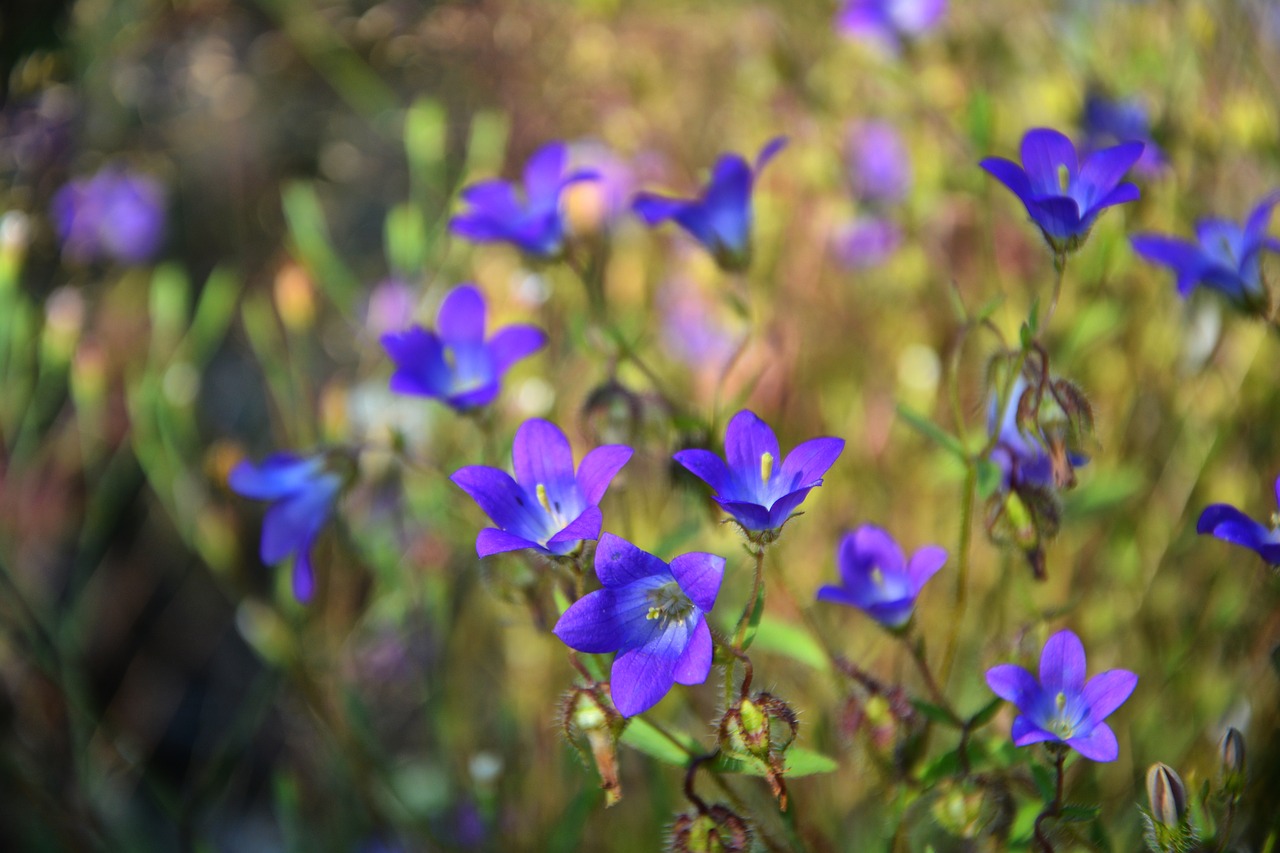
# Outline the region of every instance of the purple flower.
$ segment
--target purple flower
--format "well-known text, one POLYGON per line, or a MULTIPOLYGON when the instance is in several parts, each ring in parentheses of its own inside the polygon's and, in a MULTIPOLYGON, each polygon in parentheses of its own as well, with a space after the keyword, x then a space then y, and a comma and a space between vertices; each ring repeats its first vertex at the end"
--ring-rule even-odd
POLYGON ((132 173, 115 166, 108 166, 87 179, 76 179, 62 187, 53 197, 52 212, 64 252, 72 259, 82 262, 111 259, 128 264, 138 264, 151 260, 161 245, 165 224, 164 195, 160 184, 150 177, 132 173))
POLYGON ((896 251, 902 240, 901 230, 892 220, 870 217, 864 217, 846 223, 838 227, 832 237, 831 247, 836 260, 847 269, 862 269, 874 267, 883 263, 896 251))
POLYGON ((853 194, 860 200, 873 203, 891 203, 901 201, 905 196, 911 183, 911 167, 902 138, 891 124, 879 120, 851 125, 847 135, 847 157, 853 194))
POLYGON ((553 632, 572 649, 587 653, 618 652, 611 671, 611 697, 618 712, 629 717, 643 712, 661 700, 676 682, 687 685, 705 683, 712 665, 713 640, 704 615, 713 608, 723 578, 725 559, 706 553, 686 553, 673 559, 670 565, 615 535, 604 533, 595 552, 595 568, 603 587, 575 602, 558 620, 553 632))
POLYGON ((257 466, 247 460, 240 462, 230 473, 228 483, 232 490, 245 497, 273 502, 264 519, 260 549, 261 560, 268 565, 275 565, 294 555, 292 582, 294 595, 301 602, 308 602, 314 594, 315 582, 310 552, 320 531, 333 512, 342 484, 342 476, 328 468, 324 455, 301 457, 286 453, 270 455, 257 466))
POLYGON ((1149 261, 1171 267, 1176 274, 1179 294, 1186 298, 1198 283, 1219 292, 1238 308, 1246 311, 1265 310, 1267 301, 1260 270, 1260 256, 1263 251, 1280 251, 1280 242, 1267 234, 1273 208, 1280 200, 1280 193, 1271 193, 1255 207, 1242 227, 1229 220, 1212 218, 1201 220, 1196 226, 1197 242, 1157 235, 1138 235, 1130 238, 1135 251, 1149 261))
POLYGON ((1107 146, 1135 140, 1144 143, 1143 153, 1134 166, 1135 171, 1143 175, 1153 175, 1165 167, 1166 162, 1162 152, 1152 139, 1148 111, 1139 98, 1110 99, 1097 92, 1091 92, 1087 96, 1083 116, 1083 122, 1086 148, 1094 150, 1107 146))
POLYGON ((675 460, 712 487, 715 501, 749 533, 776 534, 811 490, 822 484, 822 477, 843 451, 844 439, 828 437, 815 438, 798 445, 779 465, 780 451, 774 431, 749 409, 736 414, 728 423, 724 442, 726 462, 710 451, 698 449, 681 450, 674 455, 675 460))
POLYGON ((897 542, 884 529, 871 525, 864 525, 845 535, 837 549, 836 557, 841 584, 824 586, 817 592, 817 599, 851 606, 862 610, 887 628, 900 629, 909 623, 917 597, 924 585, 945 563, 948 555, 945 549, 933 544, 917 550, 908 563, 897 542))
POLYGON ((751 195, 755 177, 786 143, 786 138, 778 137, 769 142, 757 156, 754 169, 738 154, 722 154, 717 161, 710 181, 698 199, 671 198, 648 193, 640 193, 633 202, 633 209, 650 226, 673 219, 709 251, 724 270, 741 271, 749 266, 751 253, 751 195))
POLYGON ((503 470, 487 466, 465 466, 449 478, 469 495, 498 527, 481 530, 475 545, 480 558, 502 552, 531 548, 545 555, 563 556, 576 548, 581 541, 597 539, 603 520, 598 505, 614 476, 632 456, 632 449, 619 444, 597 447, 584 457, 575 475, 572 450, 565 435, 556 425, 541 419, 528 419, 517 429, 513 446, 514 479, 503 470))
POLYGON ((987 158, 980 163, 983 168, 1003 183, 1020 199, 1056 254, 1060 256, 1076 249, 1082 244, 1099 215, 1105 208, 1138 199, 1139 191, 1132 183, 1121 183, 1125 174, 1141 156, 1144 146, 1142 142, 1130 142, 1093 152, 1079 164, 1074 144, 1064 135, 1052 129, 1032 129, 1025 134, 1021 146, 1022 166, 1003 158, 987 158))
POLYGON ((413 317, 417 304, 417 296, 413 288, 400 278, 392 277, 379 282, 373 289, 368 298, 365 315, 365 324, 369 330, 380 337, 388 333, 405 331, 412 325, 413 317))
POLYGON ((1012 737, 1016 747, 1045 741, 1065 743, 1090 761, 1113 762, 1120 754, 1116 737, 1104 720, 1129 698, 1137 683, 1137 674, 1124 670, 1112 670, 1096 675, 1086 683, 1086 656, 1080 640, 1072 631, 1062 630, 1048 639, 1041 654, 1039 683, 1024 667, 1004 663, 986 671, 987 683, 996 695, 1014 704, 1020 713, 1013 722, 1012 737))
POLYGON ((550 258, 559 256, 564 246, 565 226, 560 197, 567 186, 578 181, 595 179, 595 172, 579 171, 565 175, 568 153, 564 143, 554 142, 544 146, 529 159, 524 171, 523 199, 519 198, 515 187, 509 182, 495 179, 478 182, 462 190, 461 197, 471 208, 453 217, 449 225, 452 232, 474 242, 509 242, 533 257, 550 258))
POLYGON ((1046 489, 1054 486, 1053 464, 1042 439, 1031 434, 1017 421, 1022 398, 1028 389, 1027 379, 1020 375, 1014 383, 1002 414, 997 411, 998 399, 993 394, 988 411, 988 432, 998 436, 989 458, 1002 470, 1002 489, 1046 489))
POLYGON ((947 4, 946 0, 847 0, 836 17, 836 27, 844 35, 854 39, 878 42, 890 50, 897 50, 903 41, 918 37, 934 27, 945 12, 947 4))
POLYGON ((696 285, 689 281, 677 279, 666 284, 658 294, 658 304, 661 317, 661 334, 664 345, 671 353, 691 367, 708 369, 712 372, 718 372, 726 366, 742 342, 741 338, 714 304, 698 291, 696 285))
POLYGON ((485 340, 486 308, 481 291, 470 285, 460 285, 448 293, 440 306, 435 331, 416 325, 404 332, 382 335, 381 342, 397 368, 390 379, 390 389, 399 393, 436 398, 460 411, 490 404, 497 396, 503 374, 515 363, 545 345, 547 337, 541 330, 529 325, 509 325, 485 340))
MULTIPOLYGON (((1197 523, 1197 533, 1210 534, 1222 540, 1248 548, 1254 551, 1271 566, 1280 567, 1280 511, 1272 515, 1270 527, 1254 520, 1235 507, 1224 504, 1214 504, 1204 509, 1197 523)), ((1275 483, 1275 493, 1278 507, 1280 505, 1280 476, 1275 483)))

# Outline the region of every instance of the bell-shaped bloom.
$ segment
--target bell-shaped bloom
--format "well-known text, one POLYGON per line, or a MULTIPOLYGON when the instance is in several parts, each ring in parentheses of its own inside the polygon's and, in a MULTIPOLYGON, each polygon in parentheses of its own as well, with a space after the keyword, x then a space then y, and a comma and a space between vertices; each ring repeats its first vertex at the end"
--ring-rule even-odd
POLYGON ((475 544, 480 558, 506 551, 532 549, 545 555, 562 556, 577 548, 581 541, 598 539, 603 518, 598 505, 614 476, 632 456, 632 449, 622 445, 602 445, 586 454, 575 474, 572 450, 566 436, 556 425, 541 419, 529 419, 518 428, 513 443, 514 478, 506 472, 490 466, 468 466, 457 471, 449 478, 474 500, 498 527, 481 530, 475 544))
POLYGON ((489 404, 497 397, 503 375, 516 362, 528 356, 546 344, 546 335, 538 328, 527 325, 506 326, 486 340, 486 304, 480 291, 472 285, 460 285, 449 292, 439 307, 435 331, 416 325, 406 331, 382 335, 381 341, 396 368, 390 379, 390 390, 403 394, 435 398, 461 411, 489 404))
POLYGON ((884 529, 871 525, 865 525, 845 534, 837 549, 836 558, 840 579, 839 585, 824 585, 817 593, 818 600, 842 604, 860 609, 887 628, 900 629, 908 624, 917 598, 925 583, 945 564, 948 555, 944 548, 934 545, 922 547, 907 561, 898 543, 884 529))
POLYGON ((143 264, 156 254, 164 237, 165 217, 164 193, 160 184, 150 177, 130 172, 115 166, 108 166, 89 178, 73 180, 58 191, 52 200, 52 213, 63 250, 69 258, 83 262, 111 259, 126 264, 143 264))
POLYGON ((893 125, 882 121, 869 121, 851 125, 846 138, 846 156, 852 192, 858 200, 874 204, 888 204, 901 201, 907 194, 911 181, 911 168, 904 141, 893 125))
POLYGON ((1086 148, 1091 151, 1125 142, 1138 141, 1144 143, 1143 153, 1133 168, 1136 173, 1147 176, 1154 175, 1167 165, 1163 153, 1151 137, 1150 120, 1147 108, 1139 98, 1111 99, 1095 91, 1087 95, 1082 119, 1086 148))
POLYGON ((1118 669, 1101 673, 1086 681, 1086 658, 1082 643, 1076 634, 1065 629, 1051 636, 1042 650, 1039 681, 1023 667, 1013 664, 1001 664, 987 671, 986 682, 997 696, 1014 704, 1020 712, 1012 724, 1013 743, 1019 747, 1041 742, 1060 742, 1072 747, 1084 757, 1097 762, 1113 762, 1120 754, 1116 737, 1104 720, 1128 699, 1138 683, 1137 674, 1118 669))
MULTIPOLYGON (((1235 507, 1224 504, 1214 504, 1204 509, 1197 523, 1197 533, 1210 534, 1225 541, 1248 548, 1256 553, 1271 566, 1280 567, 1280 509, 1272 515, 1270 527, 1251 518, 1235 507)), ((1277 504, 1280 508, 1280 476, 1274 485, 1277 504)))
POLYGON ((836 18, 836 27, 840 33, 852 39, 877 42, 890 50, 897 50, 902 42, 918 37, 934 28, 947 9, 947 0, 846 0, 836 18))
POLYGON ((673 455, 676 461, 711 486, 716 501, 747 533, 774 533, 780 529, 813 488, 822 484, 822 477, 839 456, 845 445, 844 439, 829 437, 815 438, 798 445, 783 460, 774 431, 752 411, 744 410, 735 415, 727 426, 724 443, 725 460, 708 450, 694 449, 682 450, 673 455))
POLYGON ((712 666, 713 641, 705 616, 713 608, 723 579, 725 559, 706 553, 685 553, 666 563, 617 536, 607 533, 600 538, 595 555, 595 568, 603 587, 578 600, 563 614, 552 631, 571 648, 586 653, 618 653, 611 670, 611 696, 617 711, 631 717, 648 709, 662 699, 675 683, 691 685, 705 682, 712 666))
POLYGON ((531 156, 524 170, 522 193, 510 182, 494 179, 479 182, 464 189, 460 198, 471 207, 451 219, 450 228, 453 233, 474 242, 508 242, 534 257, 553 258, 562 254, 565 238, 565 223, 561 202, 564 189, 574 182, 596 178, 592 171, 576 171, 566 175, 568 152, 564 143, 554 142, 546 145, 531 156))
POLYGON ((1202 220, 1196 225, 1197 239, 1192 241, 1158 235, 1138 235, 1130 238, 1135 251, 1148 261, 1170 267, 1176 273, 1178 293, 1185 298, 1199 284, 1221 294, 1239 309, 1247 311, 1265 309, 1267 300, 1261 276, 1260 262, 1262 251, 1280 251, 1280 241, 1267 235, 1273 208, 1280 200, 1280 193, 1271 193, 1256 206, 1242 226, 1225 219, 1211 218, 1202 220))
POLYGON ((260 548, 261 559, 268 565, 278 564, 292 555, 294 559, 292 577, 293 594, 301 602, 308 602, 314 594, 315 580, 311 559, 311 550, 318 535, 332 514, 342 485, 342 475, 329 469, 323 455, 301 457, 286 453, 276 453, 256 465, 245 459, 230 472, 228 483, 231 489, 244 497, 272 502, 264 518, 260 548))
POLYGON ((1053 129, 1032 129, 1025 134, 1021 146, 1022 166, 1003 158, 985 158, 980 165, 1000 181, 1019 198, 1055 253, 1060 256, 1076 249, 1082 244, 1100 213, 1106 208, 1139 199, 1139 190, 1134 184, 1122 182, 1125 175, 1141 156, 1144 146, 1142 142, 1134 141, 1092 152, 1079 163, 1074 145, 1065 135, 1053 129))
POLYGON ((1020 402, 1028 387, 1026 378, 1020 375, 1015 382, 1002 412, 998 411, 998 399, 993 394, 988 408, 988 432, 998 437, 989 457, 1002 471, 1002 489, 1049 488, 1054 485, 1053 463, 1046 449, 1046 443, 1029 432, 1018 420, 1020 402))
POLYGON ((751 253, 752 193, 755 177, 786 143, 786 138, 778 137, 766 144, 757 157, 754 168, 741 156, 733 153, 722 154, 717 161, 709 183, 697 199, 672 198, 649 193, 639 193, 633 203, 633 209, 650 226, 672 219, 710 251, 720 266, 728 271, 741 271, 749 266, 751 253))

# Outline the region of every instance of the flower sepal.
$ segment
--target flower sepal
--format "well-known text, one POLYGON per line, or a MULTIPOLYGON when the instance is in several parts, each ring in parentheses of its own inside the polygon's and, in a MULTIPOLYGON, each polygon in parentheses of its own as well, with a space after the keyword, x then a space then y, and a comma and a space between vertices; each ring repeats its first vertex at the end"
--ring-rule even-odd
POLYGON ((600 778, 600 786, 604 793, 606 808, 621 801, 622 791, 617 762, 617 743, 627 723, 627 718, 623 717, 613 705, 607 683, 593 682, 585 686, 575 685, 563 698, 560 711, 561 729, 567 741, 586 765, 595 768, 600 778))
POLYGON ((787 794, 784 778, 785 772, 785 752, 798 735, 798 718, 786 702, 766 692, 759 692, 748 698, 744 696, 734 703, 723 715, 718 726, 718 741, 721 752, 729 757, 761 769, 782 809, 786 810, 787 794))

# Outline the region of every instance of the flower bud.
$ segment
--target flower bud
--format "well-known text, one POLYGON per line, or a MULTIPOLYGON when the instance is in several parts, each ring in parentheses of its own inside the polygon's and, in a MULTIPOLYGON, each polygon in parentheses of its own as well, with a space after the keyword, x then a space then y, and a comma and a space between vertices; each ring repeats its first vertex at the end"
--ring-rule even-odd
POLYGON ((1167 765, 1158 762, 1149 768, 1146 783, 1151 815, 1154 820, 1167 827, 1176 827, 1183 823, 1187 814, 1187 799, 1185 785, 1177 773, 1167 765))
POLYGON ((692 814, 682 814, 678 816, 673 827, 670 849, 673 853, 743 853, 752 849, 752 829, 748 822, 722 805, 716 804, 705 811, 692 814))
POLYGON ((1239 799, 1243 791, 1246 775, 1246 758, 1245 743, 1242 735, 1238 729, 1231 727, 1223 738, 1219 748, 1219 755, 1223 793, 1233 802, 1239 799))
POLYGON ((561 706, 561 725, 566 738, 585 763, 595 767, 601 779, 601 787, 605 794, 606 806, 611 806, 620 801, 622 794, 616 758, 616 744, 626 720, 618 713, 601 685, 593 684, 587 687, 574 687, 565 697, 561 706))
POLYGON ((764 772, 774 795, 782 808, 786 809, 787 795, 784 781, 785 765, 784 753, 798 734, 798 721, 794 712, 784 701, 768 693, 760 692, 749 698, 743 697, 724 714, 719 725, 719 741, 721 750, 731 757, 760 767, 764 772))

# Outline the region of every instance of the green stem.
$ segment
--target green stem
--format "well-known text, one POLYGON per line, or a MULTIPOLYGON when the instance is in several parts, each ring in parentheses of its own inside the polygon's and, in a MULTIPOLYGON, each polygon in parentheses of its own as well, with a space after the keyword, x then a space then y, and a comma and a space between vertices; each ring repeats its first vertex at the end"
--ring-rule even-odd
POLYGON ((1044 833, 1042 824, 1044 820, 1057 816, 1061 809, 1064 784, 1064 765, 1066 754, 1066 747, 1060 744, 1049 747, 1054 750, 1055 758, 1056 784, 1055 795, 1053 801, 1047 805, 1036 818, 1034 826, 1034 838, 1042 853, 1054 853, 1054 848, 1044 833))
POLYGON ((940 672, 943 683, 948 683, 958 648, 959 630, 964 618, 966 608, 974 507, 976 499, 977 475, 977 459, 968 460, 962 500, 959 539, 957 550, 957 566, 955 600, 955 608, 950 621, 947 643, 940 672))
POLYGON ((757 599, 764 595, 763 580, 764 546, 755 549, 755 564, 753 582, 751 595, 735 629, 735 638, 734 645, 740 649, 744 643, 747 628, 752 614, 757 604, 757 599))

